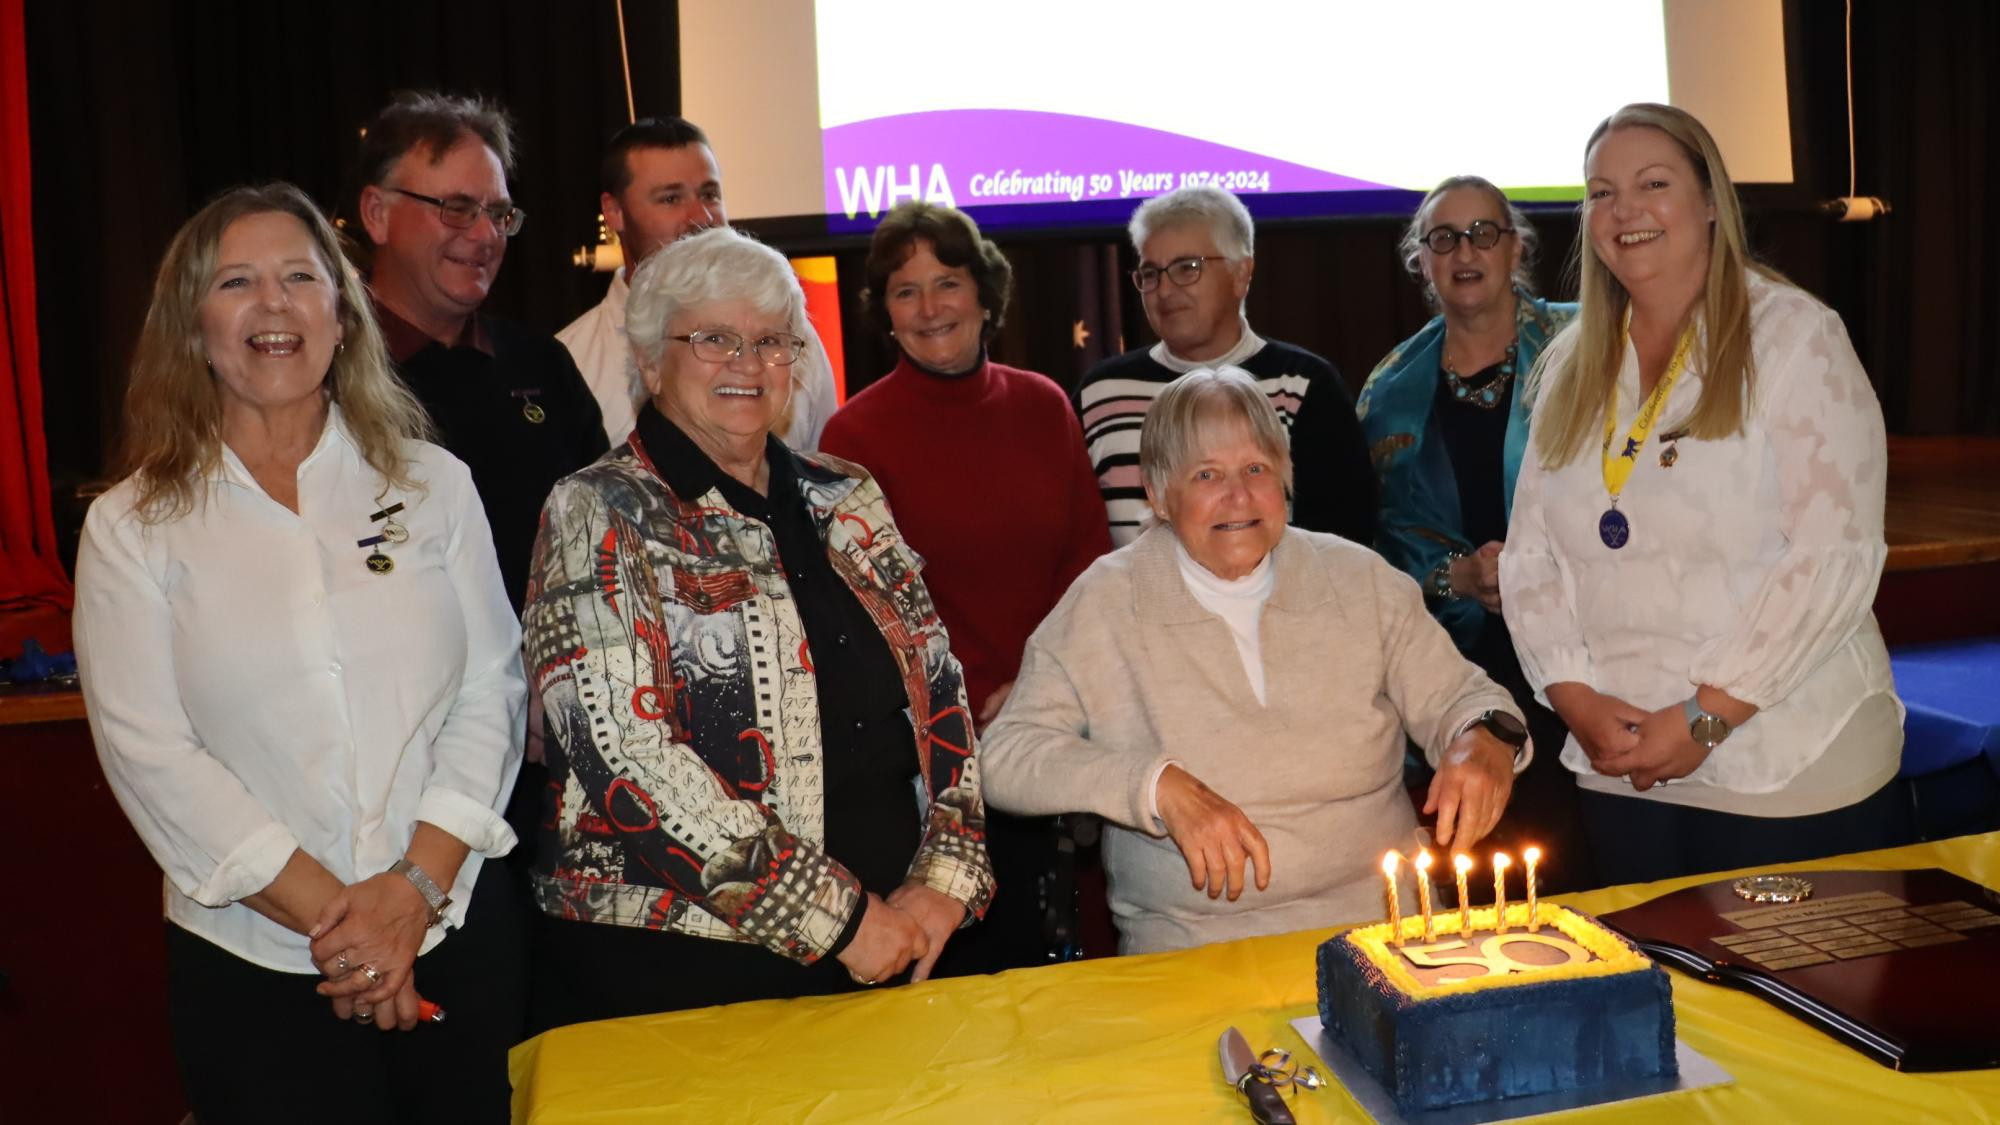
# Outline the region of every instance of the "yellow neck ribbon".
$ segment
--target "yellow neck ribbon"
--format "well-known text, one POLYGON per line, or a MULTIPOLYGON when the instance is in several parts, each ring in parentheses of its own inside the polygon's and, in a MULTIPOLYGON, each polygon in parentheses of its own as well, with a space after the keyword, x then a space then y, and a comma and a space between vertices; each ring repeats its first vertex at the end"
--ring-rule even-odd
POLYGON ((1614 452, 1613 444, 1618 406, 1618 392, 1615 384, 1607 409, 1602 456, 1602 470, 1604 482, 1614 507, 1636 464, 1638 455, 1664 407, 1672 388, 1684 370, 1696 336, 1691 323, 1682 333, 1667 369, 1641 407, 1623 445, 1614 452))

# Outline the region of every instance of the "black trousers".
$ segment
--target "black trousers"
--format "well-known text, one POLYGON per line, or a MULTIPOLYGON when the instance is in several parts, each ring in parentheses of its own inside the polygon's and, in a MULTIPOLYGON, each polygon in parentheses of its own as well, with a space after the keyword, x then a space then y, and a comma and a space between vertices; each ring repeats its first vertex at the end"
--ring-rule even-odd
POLYGON ((510 1118, 506 1051, 523 1038, 526 991, 526 940, 523 910, 504 864, 490 860, 482 866, 465 924, 416 963, 419 993, 446 1009, 446 1022, 393 1033, 335 1018, 329 1001, 314 992, 319 975, 279 972, 251 963, 169 922, 166 928, 170 1031, 181 1081, 194 1117, 200 1124, 392 1122, 433 1125, 443 1122, 504 1122, 510 1118))
POLYGON ((1900 846, 1914 842, 1911 808, 1905 785, 1899 778, 1852 805, 1822 813, 1796 817, 1761 817, 1726 813, 1581 790, 1578 797, 1598 872, 1610 884, 1638 883, 1702 873, 1797 862, 1846 853, 1900 846))

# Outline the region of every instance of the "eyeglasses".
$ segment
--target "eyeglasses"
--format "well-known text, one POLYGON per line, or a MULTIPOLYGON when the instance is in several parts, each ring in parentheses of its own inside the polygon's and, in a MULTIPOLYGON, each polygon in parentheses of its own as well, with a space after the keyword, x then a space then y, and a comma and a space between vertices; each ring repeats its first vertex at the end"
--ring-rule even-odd
POLYGON ((1143 265, 1131 272, 1130 277, 1136 288, 1142 293, 1151 292, 1158 288, 1162 274, 1170 278, 1176 285, 1184 287, 1194 284, 1202 274, 1205 263, 1209 261, 1227 261, 1224 256, 1191 256, 1174 260, 1163 267, 1143 265))
POLYGON ((798 361, 808 347, 804 339, 788 333, 771 333, 750 342, 732 331, 713 329, 685 335, 668 335, 669 340, 688 343, 696 357, 705 361, 721 364, 732 362, 741 355, 747 344, 765 366, 788 366, 798 361))
POLYGON ((518 233, 525 220, 525 212, 508 201, 500 201, 484 205, 469 196, 461 194, 440 198, 394 187, 385 189, 437 207, 442 223, 453 228, 464 229, 474 226, 482 214, 490 218, 502 236, 511 237, 518 233))
POLYGON ((1461 238, 1468 240, 1475 248, 1483 250, 1493 248, 1503 235, 1515 233, 1514 228, 1502 227, 1490 221, 1482 220, 1473 222, 1466 230, 1460 231, 1441 225, 1424 234, 1422 241, 1433 253, 1442 256, 1453 252, 1461 238))

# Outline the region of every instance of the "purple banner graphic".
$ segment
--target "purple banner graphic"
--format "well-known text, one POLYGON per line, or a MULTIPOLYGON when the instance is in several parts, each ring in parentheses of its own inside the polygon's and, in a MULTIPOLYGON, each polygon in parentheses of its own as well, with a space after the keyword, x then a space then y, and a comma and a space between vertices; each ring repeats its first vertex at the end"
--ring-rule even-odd
POLYGON ((1003 204, 1146 198, 1193 184, 1211 183, 1240 194, 1377 190, 1387 186, 1161 130, 1094 118, 1019 110, 948 110, 876 118, 823 130, 827 212, 851 218, 876 216, 904 200, 917 199, 959 207, 1003 204))

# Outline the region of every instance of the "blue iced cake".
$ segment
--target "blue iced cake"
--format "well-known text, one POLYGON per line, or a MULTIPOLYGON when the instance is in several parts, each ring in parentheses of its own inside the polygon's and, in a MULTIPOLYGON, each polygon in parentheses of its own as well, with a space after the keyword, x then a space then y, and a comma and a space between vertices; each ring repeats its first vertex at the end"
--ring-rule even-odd
POLYGON ((1435 915, 1432 940, 1426 940, 1421 917, 1403 917, 1395 933, 1387 922, 1351 929, 1321 944, 1316 955, 1320 1019, 1327 1033, 1379 1080, 1405 1112, 1576 1089, 1677 1073, 1670 984, 1664 971, 1632 945, 1587 916, 1547 903, 1537 904, 1537 928, 1531 932, 1525 903, 1508 907, 1504 932, 1497 932, 1493 907, 1471 910, 1468 933, 1461 933, 1459 911, 1435 915))

